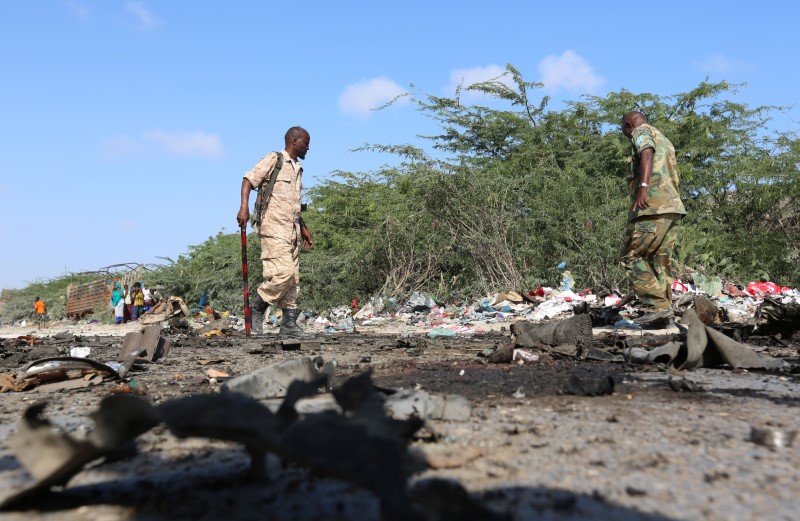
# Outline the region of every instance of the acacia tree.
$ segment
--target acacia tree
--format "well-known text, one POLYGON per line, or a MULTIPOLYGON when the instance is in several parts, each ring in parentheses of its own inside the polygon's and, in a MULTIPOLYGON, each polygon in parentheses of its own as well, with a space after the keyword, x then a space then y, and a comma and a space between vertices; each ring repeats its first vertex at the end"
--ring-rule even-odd
MULTIPOLYGON (((418 92, 409 96, 420 115, 438 122, 442 132, 422 137, 423 146, 366 143, 362 148, 396 155, 398 165, 367 173, 341 172, 309 190, 311 211, 303 216, 315 232, 315 249, 302 253, 302 306, 321 309, 379 293, 401 296, 422 288, 444 299, 467 299, 486 292, 557 284, 560 276, 555 266, 566 260, 579 286, 627 289, 618 260, 629 200, 623 179, 631 146, 618 129, 622 114, 639 108, 676 146, 681 177, 681 190, 688 212, 683 224, 678 253, 680 271, 688 274, 695 270, 736 279, 767 278, 797 286, 800 227, 798 169, 800 150, 796 134, 773 135, 767 126, 774 107, 751 108, 733 101, 740 85, 704 82, 687 93, 668 96, 622 91, 570 101, 562 110, 548 110, 546 96, 533 103, 531 94, 542 85, 525 81, 517 70, 509 65, 504 77, 461 88, 452 99, 418 92), (461 92, 481 92, 485 105, 464 103, 461 92)), ((175 287, 198 298, 203 287, 239 299, 238 237, 220 234, 154 275, 175 282, 175 287)), ((257 265, 256 244, 252 241, 251 265, 257 265)))
MULTIPOLYGON (((413 226, 416 239, 384 236, 383 249, 373 248, 367 256, 378 266, 387 262, 386 254, 406 260, 404 266, 425 266, 416 275, 404 279, 440 292, 476 292, 557 283, 558 273, 552 268, 562 260, 569 262, 581 285, 612 287, 625 283, 617 260, 629 201, 623 180, 631 147, 619 131, 620 116, 630 110, 640 109, 675 143, 682 177, 682 195, 689 211, 681 241, 680 260, 690 268, 743 278, 768 275, 796 281, 791 262, 797 255, 797 213, 785 197, 797 190, 797 146, 795 136, 769 137, 767 124, 774 107, 751 108, 726 98, 735 96, 739 85, 704 82, 689 92, 672 96, 622 91, 572 102, 561 111, 547 111, 547 97, 533 105, 529 93, 542 85, 525 81, 515 68, 508 66, 505 77, 466 87, 507 104, 507 110, 462 103, 460 89, 452 99, 419 93, 410 96, 421 114, 438 122, 443 131, 423 138, 431 142, 431 152, 409 145, 366 145, 362 148, 399 155, 401 164, 382 180, 391 190, 376 197, 383 199, 381 223, 425 222, 436 226, 435 243, 427 226, 413 226), (436 245, 432 250, 419 247, 427 241, 436 245), (755 241, 759 248, 746 248, 747 241, 755 241), (439 279, 430 276, 431 269, 439 269, 439 279)), ((378 185, 359 185, 354 191, 377 189, 378 185)), ((372 291, 388 284, 374 283, 372 291)))

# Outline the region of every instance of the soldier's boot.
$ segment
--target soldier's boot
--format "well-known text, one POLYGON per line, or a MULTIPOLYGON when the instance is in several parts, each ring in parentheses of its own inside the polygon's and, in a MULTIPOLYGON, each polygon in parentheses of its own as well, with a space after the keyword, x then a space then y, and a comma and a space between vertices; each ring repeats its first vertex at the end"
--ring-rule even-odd
POLYGON ((279 331, 279 335, 296 338, 302 338, 307 336, 303 329, 297 325, 296 320, 300 312, 299 308, 290 309, 288 308, 283 308, 282 311, 283 317, 282 324, 279 331))
POLYGON ((257 294, 255 302, 251 306, 250 310, 251 318, 251 332, 258 334, 263 334, 263 323, 266 315, 271 306, 270 304, 266 302, 257 294))
POLYGON ((674 317, 674 313, 672 309, 668 309, 666 310, 657 310, 648 312, 632 321, 644 329, 665 329, 675 324, 674 317))

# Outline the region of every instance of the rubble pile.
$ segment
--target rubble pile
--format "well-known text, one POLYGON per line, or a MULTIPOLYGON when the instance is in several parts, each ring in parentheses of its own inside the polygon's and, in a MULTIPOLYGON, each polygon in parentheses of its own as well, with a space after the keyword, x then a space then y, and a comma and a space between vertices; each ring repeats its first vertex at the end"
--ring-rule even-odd
MULTIPOLYGON (((664 321, 644 322, 635 299, 614 293, 597 295, 587 290, 574 291, 571 279, 559 289, 541 288, 525 292, 504 291, 463 305, 445 305, 418 291, 402 302, 376 296, 360 307, 356 301, 319 316, 305 312, 305 327, 316 331, 314 340, 283 338, 274 333, 246 338, 241 318, 228 314, 191 314, 180 299, 172 299, 119 341, 61 333, 46 340, 29 333, 1 341, 0 356, 5 372, 0 372, 0 393, 92 393, 103 398, 91 416, 94 427, 82 432, 62 432, 45 415, 47 399, 29 403, 6 443, 31 479, 0 500, 0 507, 9 510, 29 508, 45 495, 69 489, 69 482, 81 472, 114 459, 141 436, 158 428, 178 439, 204 438, 241 444, 250 459, 248 478, 257 482, 268 475, 267 456, 370 490, 379 501, 383 519, 435 519, 434 511, 456 497, 460 508, 481 513, 480 519, 505 519, 474 500, 458 482, 412 481, 428 469, 458 467, 484 455, 483 449, 442 445, 433 422, 469 422, 473 417, 473 400, 450 390, 450 385, 480 385, 483 375, 504 375, 517 368, 534 370, 561 362, 570 369, 559 376, 558 394, 597 400, 618 395, 626 382, 624 372, 662 373, 672 393, 707 393, 705 388, 687 377, 687 372, 714 369, 716 373, 754 371, 790 376, 800 368, 800 291, 763 283, 740 286, 700 278, 697 284, 675 282, 673 308, 664 321), (401 362, 390 370, 442 371, 449 379, 438 389, 378 387, 372 383, 372 372, 387 353, 399 353, 401 362), (455 345, 467 368, 449 372, 415 361, 455 345), (192 368, 169 374, 175 357, 192 357, 191 346, 209 347, 192 368), (328 355, 343 346, 354 351, 344 379, 337 360, 328 355), (239 365, 228 363, 223 348, 235 349, 239 365), (161 398, 155 386, 176 387, 168 399, 161 398), (588 362, 589 372, 579 370, 579 362, 588 362)), ((748 438, 752 444, 778 449, 792 445, 796 430, 754 426, 748 438)), ((530 390, 520 385, 508 397, 521 402, 530 390)))

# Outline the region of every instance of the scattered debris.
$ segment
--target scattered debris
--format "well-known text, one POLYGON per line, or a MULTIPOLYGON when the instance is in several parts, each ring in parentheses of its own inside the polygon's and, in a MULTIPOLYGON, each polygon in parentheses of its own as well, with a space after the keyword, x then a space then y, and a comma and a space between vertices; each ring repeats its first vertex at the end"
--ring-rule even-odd
POLYGON ((153 362, 160 359, 165 359, 169 352, 171 344, 170 340, 160 336, 160 327, 153 325, 144 327, 141 331, 128 333, 124 339, 122 348, 117 361, 124 362, 132 357, 136 358, 143 357, 147 360, 153 362))
POLYGON ((121 382, 110 390, 110 394, 130 394, 144 396, 148 394, 148 389, 146 385, 136 380, 130 380, 126 382, 121 382))
POLYGON ((686 293, 677 302, 676 307, 681 310, 694 309, 700 321, 709 326, 718 326, 728 321, 728 314, 725 308, 720 306, 713 300, 705 295, 700 294, 686 293))
MULTIPOLYGON (((164 301, 160 302, 146 313, 141 319, 143 324, 150 324, 180 317, 189 317, 191 313, 189 308, 181 297, 171 296, 164 301)), ((175 323, 177 327, 180 327, 181 321, 177 320, 175 323)))
POLYGON ((465 421, 470 418, 472 408, 470 402, 463 396, 452 394, 445 395, 439 394, 432 394, 419 390, 396 390, 385 399, 385 407, 388 414, 393 418, 403 420, 414 417, 424 420, 436 420, 465 421))
POLYGON ((405 304, 401 309, 401 311, 410 312, 417 312, 430 310, 438 305, 433 298, 421 292, 415 291, 410 296, 405 304))
POLYGON ((689 309, 683 313, 682 321, 688 326, 686 344, 672 343, 666 344, 648 353, 646 360, 652 363, 665 363, 679 370, 707 367, 718 367, 725 364, 735 369, 748 368, 776 369, 784 367, 784 362, 778 359, 761 355, 720 332, 702 323, 693 310, 689 309))
POLYGON ((19 370, 17 374, 17 379, 22 380, 35 377, 42 381, 69 378, 68 373, 73 372, 80 373, 81 378, 86 372, 101 373, 105 373, 115 378, 119 378, 117 371, 107 365, 88 358, 60 357, 51 357, 32 361, 19 370))
POLYGON ((444 337, 452 337, 456 336, 456 332, 454 329, 450 329, 442 327, 435 327, 429 331, 427 335, 429 338, 444 337))
POLYGON ((71 357, 82 358, 88 358, 91 353, 91 347, 71 347, 69 353, 71 357))
POLYGON ((701 386, 694 382, 684 377, 679 379, 670 376, 668 379, 668 384, 670 388, 674 391, 679 392, 697 392, 702 390, 701 386))
POLYGON ((96 427, 82 441, 58 430, 41 415, 46 403, 39 403, 28 408, 17 431, 9 442, 17 458, 35 480, 0 504, 2 510, 20 507, 40 493, 56 486, 63 486, 88 463, 109 454, 162 422, 177 437, 199 436, 243 443, 252 457, 251 478, 261 478, 266 470, 264 455, 271 451, 286 460, 340 478, 371 490, 381 499, 381 511, 392 519, 416 519, 421 515, 412 508, 407 489, 407 480, 411 473, 422 470, 428 466, 406 449, 411 437, 421 426, 419 419, 399 420, 388 418, 383 412, 382 399, 366 373, 347 382, 333 394, 344 413, 327 411, 299 416, 295 410, 297 400, 315 393, 326 378, 291 383, 277 414, 246 395, 235 393, 198 395, 172 400, 155 407, 141 398, 128 395, 112 395, 105 398, 92 416, 96 427))
POLYGON ((791 447, 797 434, 797 431, 786 431, 774 428, 769 428, 751 427, 750 439, 753 443, 773 449, 778 449, 787 447, 791 447))
POLYGON ((800 340, 800 305, 796 302, 783 303, 771 297, 765 297, 763 302, 757 309, 755 315, 756 326, 755 330, 760 334, 780 334, 785 337, 800 340))
POLYGON ((671 342, 678 342, 685 341, 685 335, 675 334, 669 334, 659 335, 648 334, 641 336, 631 336, 621 338, 615 342, 615 348, 619 350, 634 348, 649 348, 661 346, 671 342))
POLYGON ((218 358, 220 359, 199 359, 198 358, 197 363, 201 365, 207 365, 213 363, 220 363, 225 362, 225 359, 218 358))
POLYGON ((0 503, 0 510, 8 510, 55 486, 63 486, 88 463, 109 454, 126 443, 158 424, 158 414, 147 402, 133 396, 113 395, 103 400, 98 411, 92 414, 96 428, 88 434, 86 440, 78 440, 54 427, 48 420, 41 416, 47 402, 37 403, 28 408, 16 431, 9 439, 9 445, 18 460, 36 481, 0 503))
POLYGON ((593 397, 613 394, 615 387, 615 380, 613 376, 609 375, 597 376, 593 375, 583 376, 573 373, 570 377, 563 391, 564 394, 593 397))
POLYGON ((206 375, 210 378, 218 379, 223 378, 229 378, 232 376, 231 375, 225 372, 217 370, 212 368, 205 371, 206 375))
POLYGON ((505 363, 510 363, 513 359, 514 343, 506 343, 504 345, 498 346, 496 350, 492 353, 487 356, 486 357, 489 362, 494 364, 505 363))
POLYGON ((332 380, 335 369, 335 362, 324 362, 320 356, 313 360, 307 357, 300 357, 279 362, 272 364, 247 374, 233 378, 223 383, 221 390, 225 392, 241 393, 255 399, 277 398, 286 396, 290 385, 294 381, 311 382, 316 380, 321 374, 326 377, 326 386, 332 380))
POLYGON ((227 318, 222 318, 210 322, 193 331, 194 335, 207 337, 212 336, 223 336, 232 331, 232 326, 231 321, 227 318))
POLYGON ((591 318, 585 314, 580 314, 564 320, 552 321, 542 324, 537 324, 521 321, 517 321, 511 326, 512 338, 515 347, 536 347, 546 350, 570 356, 580 356, 592 346, 592 329, 591 318))
POLYGON ((532 353, 528 351, 520 349, 514 349, 512 353, 512 361, 517 360, 522 363, 527 362, 537 362, 540 358, 538 354, 532 353))
POLYGON ((15 392, 24 391, 38 385, 38 380, 34 379, 18 380, 15 375, 4 373, 0 373, 0 393, 9 392, 15 392))

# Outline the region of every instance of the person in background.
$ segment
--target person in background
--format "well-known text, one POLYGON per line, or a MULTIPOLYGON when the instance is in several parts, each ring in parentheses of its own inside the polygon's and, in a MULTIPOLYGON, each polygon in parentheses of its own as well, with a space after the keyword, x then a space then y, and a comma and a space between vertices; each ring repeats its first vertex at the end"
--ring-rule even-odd
POLYGON ((44 301, 40 300, 39 296, 35 296, 34 308, 36 315, 36 320, 39 328, 41 328, 44 324, 46 316, 46 307, 44 301))
POLYGON ((133 311, 133 307, 132 292, 127 283, 124 283, 123 286, 124 290, 123 291, 124 312, 123 323, 126 323, 132 320, 133 311))
POLYGON ((119 282, 115 282, 111 297, 111 304, 114 310, 115 324, 121 324, 124 320, 124 310, 125 306, 124 301, 124 290, 119 282))
POLYGON ((145 312, 152 308, 154 304, 153 297, 151 291, 147 286, 143 284, 142 289, 144 301, 144 312, 145 312))
POLYGON ((144 309, 144 295, 141 288, 137 282, 134 286, 132 298, 133 302, 133 320, 138 320, 142 316, 144 309))

